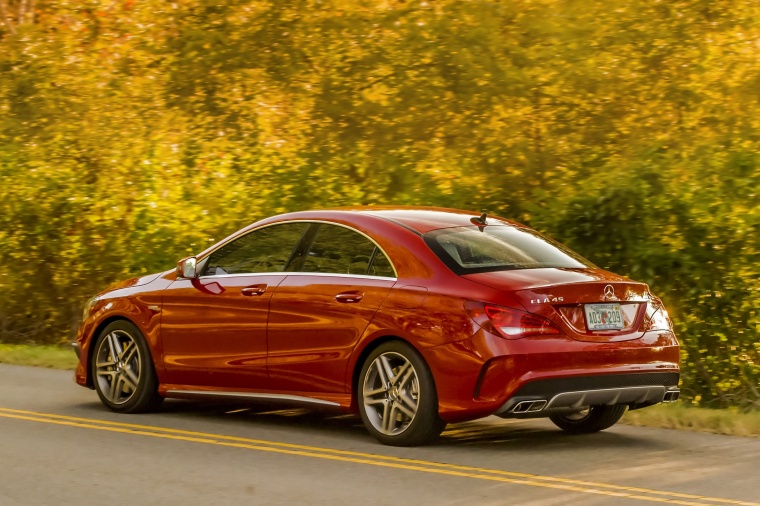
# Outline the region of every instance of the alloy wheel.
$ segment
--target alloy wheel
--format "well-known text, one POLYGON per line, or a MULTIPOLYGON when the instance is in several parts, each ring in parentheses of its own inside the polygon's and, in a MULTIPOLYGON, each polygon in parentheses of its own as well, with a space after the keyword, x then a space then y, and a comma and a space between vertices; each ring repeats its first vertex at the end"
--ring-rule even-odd
POLYGON ((420 403, 419 382, 415 368, 409 360, 401 354, 393 352, 386 352, 376 357, 367 370, 363 384, 363 402, 368 420, 377 431, 388 436, 395 436, 405 431, 414 420, 420 403))
POLYGON ((118 405, 123 404, 130 400, 137 390, 141 373, 141 361, 140 352, 134 337, 123 330, 113 330, 101 340, 95 356, 96 380, 103 395, 112 403, 118 405))

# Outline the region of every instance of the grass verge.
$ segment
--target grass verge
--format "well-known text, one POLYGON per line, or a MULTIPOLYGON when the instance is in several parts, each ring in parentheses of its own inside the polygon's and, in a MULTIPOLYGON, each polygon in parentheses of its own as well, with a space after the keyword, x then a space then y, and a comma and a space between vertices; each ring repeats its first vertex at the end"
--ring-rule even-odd
POLYGON ((627 412, 620 422, 629 425, 672 429, 750 437, 760 437, 760 412, 741 413, 731 409, 712 409, 691 407, 680 403, 673 404, 662 404, 638 410, 627 412))
MULTIPOLYGON (((720 410, 690 407, 680 403, 662 404, 638 410, 627 412, 620 422, 628 425, 682 430, 750 437, 760 437, 760 412, 742 413, 729 409, 720 410)), ((70 346, 17 345, 0 344, 0 363, 44 367, 57 369, 72 370, 76 367, 77 358, 70 346)))
POLYGON ((76 366, 77 362, 77 358, 71 346, 43 345, 28 345, 0 344, 0 363, 44 367, 56 369, 73 370, 76 366))

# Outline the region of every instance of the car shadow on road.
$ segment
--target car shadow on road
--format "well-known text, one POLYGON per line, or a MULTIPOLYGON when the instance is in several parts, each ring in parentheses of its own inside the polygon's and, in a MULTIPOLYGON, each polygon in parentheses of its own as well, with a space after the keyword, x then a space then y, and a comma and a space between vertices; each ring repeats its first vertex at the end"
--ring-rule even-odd
POLYGON ((547 419, 517 420, 502 420, 491 417, 486 419, 463 423, 449 425, 436 444, 443 446, 469 446, 500 451, 507 449, 511 450, 532 452, 542 448, 556 450, 564 448, 569 449, 580 447, 590 447, 623 450, 630 448, 642 449, 648 447, 662 449, 661 443, 655 443, 646 438, 622 433, 615 428, 596 433, 575 435, 567 434, 556 427, 547 419))
POLYGON ((270 428, 278 428, 291 427, 302 432, 330 432, 337 433, 341 431, 350 434, 366 434, 360 418, 354 415, 328 408, 322 409, 312 409, 293 407, 292 403, 280 402, 233 403, 225 402, 198 402, 172 399, 164 402, 158 412, 164 413, 232 421, 240 423, 255 424, 270 428))
MULTIPOLYGON (((642 448, 662 449, 662 441, 656 442, 644 436, 634 436, 629 433, 623 433, 615 428, 600 433, 583 435, 567 435, 545 419, 517 420, 506 420, 495 417, 449 425, 440 437, 429 446, 436 447, 467 447, 498 451, 532 451, 543 448, 555 450, 565 448, 589 447, 613 449, 642 448)), ((358 416, 332 410, 295 408, 291 405, 276 403, 239 404, 221 403, 201 403, 193 401, 172 400, 163 403, 160 413, 188 416, 231 422, 236 425, 255 426, 268 429, 291 429, 302 435, 338 436, 359 441, 370 441, 371 437, 367 432, 358 416)))

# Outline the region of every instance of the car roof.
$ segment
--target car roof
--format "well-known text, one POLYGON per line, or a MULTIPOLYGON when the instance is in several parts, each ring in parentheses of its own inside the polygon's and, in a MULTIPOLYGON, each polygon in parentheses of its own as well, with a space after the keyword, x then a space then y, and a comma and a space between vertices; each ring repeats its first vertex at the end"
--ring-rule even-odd
MULTIPOLYGON (((341 215, 360 214, 390 221, 421 234, 437 229, 476 225, 470 220, 480 217, 481 213, 472 211, 433 207, 387 206, 358 206, 297 212, 278 216, 279 219, 337 218, 341 215)), ((488 225, 501 225, 520 226, 519 223, 496 216, 487 216, 488 225)))
MULTIPOLYGON (((472 219, 480 217, 481 213, 477 212, 455 209, 424 207, 389 207, 385 208, 377 207, 370 207, 362 209, 357 209, 358 212, 375 216, 398 223, 408 228, 414 229, 420 233, 425 233, 437 229, 473 225, 472 219)), ((517 225, 517 223, 494 216, 488 216, 486 221, 490 225, 517 225)))

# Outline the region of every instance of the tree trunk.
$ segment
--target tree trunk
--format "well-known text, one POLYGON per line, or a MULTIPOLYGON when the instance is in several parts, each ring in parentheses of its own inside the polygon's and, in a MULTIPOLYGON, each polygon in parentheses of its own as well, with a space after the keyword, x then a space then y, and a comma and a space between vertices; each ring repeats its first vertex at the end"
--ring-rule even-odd
POLYGON ((16 33, 15 27, 12 22, 8 15, 9 7, 8 9, 8 4, 7 0, 0 0, 0 17, 2 21, 8 32, 12 35, 16 33))

